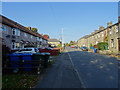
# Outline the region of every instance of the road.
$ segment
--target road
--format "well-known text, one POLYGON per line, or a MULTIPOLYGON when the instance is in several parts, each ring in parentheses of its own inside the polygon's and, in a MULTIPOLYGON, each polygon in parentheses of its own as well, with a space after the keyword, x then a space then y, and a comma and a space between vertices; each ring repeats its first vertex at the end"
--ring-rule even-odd
POLYGON ((38 84, 34 87, 39 88, 118 88, 118 76, 120 68, 119 65, 120 64, 116 58, 111 57, 104 55, 93 53, 88 52, 84 51, 79 51, 79 50, 67 47, 65 50, 66 51, 59 56, 58 57, 56 61, 53 65, 48 71, 42 80, 38 81, 38 84))

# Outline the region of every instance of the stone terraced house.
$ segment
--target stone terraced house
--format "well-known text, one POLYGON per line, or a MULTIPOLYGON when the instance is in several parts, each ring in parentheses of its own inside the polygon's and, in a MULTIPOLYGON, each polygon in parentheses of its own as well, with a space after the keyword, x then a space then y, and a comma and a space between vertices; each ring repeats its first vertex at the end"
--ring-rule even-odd
POLYGON ((96 45, 101 42, 105 42, 108 43, 108 48, 111 52, 116 53, 120 53, 120 27, 119 29, 120 25, 120 20, 119 18, 119 22, 114 24, 112 24, 112 22, 107 23, 107 27, 105 28, 102 26, 99 27, 99 30, 96 30, 89 35, 87 35, 81 38, 77 41, 77 45, 80 47, 85 46, 89 48, 90 48, 91 44, 92 46, 96 45))

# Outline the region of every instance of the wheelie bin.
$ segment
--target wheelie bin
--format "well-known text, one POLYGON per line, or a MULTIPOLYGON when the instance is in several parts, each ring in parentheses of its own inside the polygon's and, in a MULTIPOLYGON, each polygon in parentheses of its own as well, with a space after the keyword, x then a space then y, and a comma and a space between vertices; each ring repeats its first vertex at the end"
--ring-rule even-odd
POLYGON ((22 57, 24 71, 31 71, 32 69, 32 55, 34 54, 30 53, 22 53, 21 56, 22 56, 21 59, 22 57))
POLYGON ((46 68, 48 67, 48 62, 50 55, 50 53, 42 53, 44 57, 43 61, 44 63, 43 62, 44 68, 46 68))
POLYGON ((39 75, 41 71, 42 68, 43 70, 44 65, 43 67, 44 54, 45 53, 34 53, 32 57, 33 57, 33 61, 32 59, 33 63, 33 65, 32 63, 33 67, 37 67, 34 69, 38 71, 37 72, 39 75))
POLYGON ((45 54, 39 53, 34 53, 33 55, 33 59, 34 61, 38 61, 38 62, 44 59, 43 55, 45 54))
POLYGON ((14 73, 18 72, 19 70, 20 65, 18 64, 21 62, 20 58, 21 54, 14 53, 12 54, 8 54, 7 56, 9 57, 10 63, 10 67, 12 67, 14 73))
POLYGON ((97 53, 97 49, 95 47, 94 52, 95 53, 97 53))

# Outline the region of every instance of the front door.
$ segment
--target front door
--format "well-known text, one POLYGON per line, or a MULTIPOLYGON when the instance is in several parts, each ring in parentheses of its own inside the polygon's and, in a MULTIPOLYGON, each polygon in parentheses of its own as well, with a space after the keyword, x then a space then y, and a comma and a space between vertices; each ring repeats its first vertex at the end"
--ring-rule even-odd
POLYGON ((119 48, 118 48, 120 52, 120 39, 118 41, 118 46, 119 48))

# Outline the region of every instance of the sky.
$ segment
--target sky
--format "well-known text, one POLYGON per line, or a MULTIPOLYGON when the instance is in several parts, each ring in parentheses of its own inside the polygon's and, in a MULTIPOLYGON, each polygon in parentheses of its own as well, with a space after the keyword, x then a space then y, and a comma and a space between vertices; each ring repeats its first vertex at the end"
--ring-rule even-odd
POLYGON ((3 3, 3 1, 6 2, 118 2, 120 0, 1 0, 3 3))
POLYGON ((71 41, 76 41, 83 36, 89 34, 95 30, 99 29, 99 26, 103 26, 106 27, 107 23, 108 22, 112 21, 114 25, 118 20, 118 3, 116 2, 3 2, 2 5, 2 14, 10 19, 15 21, 26 27, 30 26, 31 27, 35 27, 39 29, 39 33, 46 34, 47 34, 52 38, 60 39, 60 38, 62 35, 62 28, 63 30, 63 41, 66 43, 71 41))

